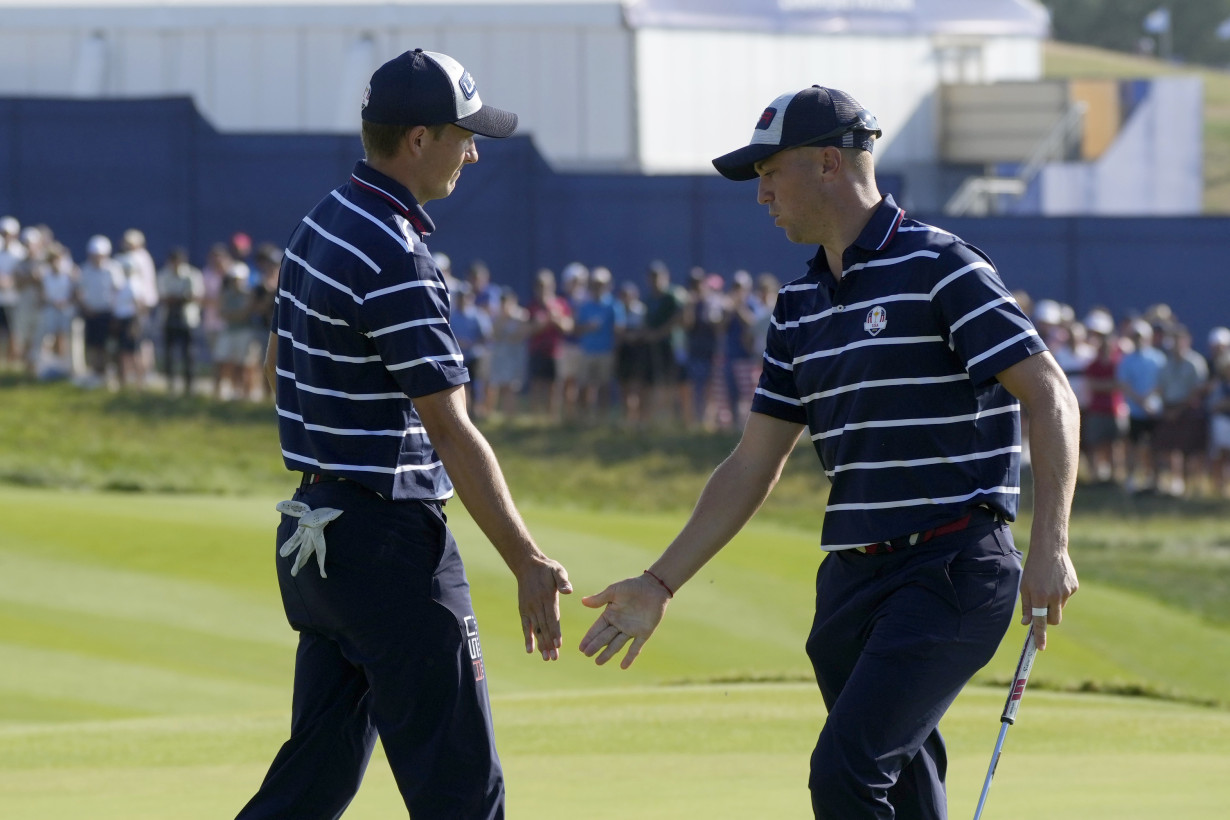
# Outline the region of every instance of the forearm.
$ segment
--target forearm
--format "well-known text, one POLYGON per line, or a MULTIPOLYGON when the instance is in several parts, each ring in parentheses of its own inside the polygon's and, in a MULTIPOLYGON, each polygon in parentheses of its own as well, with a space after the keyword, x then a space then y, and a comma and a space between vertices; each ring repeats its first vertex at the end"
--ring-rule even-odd
POLYGON ((1030 447, 1034 489, 1034 511, 1030 545, 1031 552, 1037 547, 1057 555, 1066 549, 1068 541, 1068 522, 1076 482, 1079 454, 1079 411, 1075 398, 1069 389, 1057 390, 1040 406, 1030 408, 1030 447))
POLYGON ((467 419, 458 419, 456 428, 443 434, 439 431, 432 432, 432 443, 444 464, 458 496, 480 529, 496 549, 514 574, 519 576, 528 564, 544 557, 536 545, 516 507, 495 455, 486 439, 467 419))
POLYGON ((685 583, 725 546, 755 514, 774 487, 801 428, 753 413, 741 444, 711 475, 687 523, 661 556, 649 569, 675 591, 685 583), (771 429, 770 435, 760 435, 766 427, 771 429))
POLYGON ((265 359, 263 363, 263 372, 267 383, 272 394, 276 395, 276 383, 277 379, 276 370, 278 338, 276 332, 271 332, 269 339, 265 359))

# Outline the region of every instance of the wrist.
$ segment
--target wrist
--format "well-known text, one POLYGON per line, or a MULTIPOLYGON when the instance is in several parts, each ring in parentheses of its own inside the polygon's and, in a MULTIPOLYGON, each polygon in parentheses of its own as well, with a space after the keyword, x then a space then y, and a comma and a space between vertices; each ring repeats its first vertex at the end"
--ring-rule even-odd
POLYGON ((549 560, 546 555, 539 550, 532 542, 528 547, 517 550, 513 556, 508 557, 506 561, 514 576, 519 580, 549 560))
POLYGON ((652 582, 666 592, 669 598, 673 598, 675 593, 673 588, 669 584, 656 574, 647 568, 643 573, 643 577, 647 577, 652 582))

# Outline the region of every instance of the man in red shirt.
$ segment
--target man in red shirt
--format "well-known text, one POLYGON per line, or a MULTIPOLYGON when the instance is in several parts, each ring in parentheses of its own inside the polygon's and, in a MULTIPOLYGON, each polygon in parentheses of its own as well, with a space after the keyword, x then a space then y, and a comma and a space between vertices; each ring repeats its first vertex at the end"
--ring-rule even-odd
POLYGON ((1084 372, 1085 381, 1090 403, 1082 414, 1081 435, 1081 448, 1090 467, 1094 480, 1100 483, 1114 482, 1124 477, 1125 450, 1128 421, 1127 406, 1116 378, 1116 372, 1122 353, 1113 318, 1105 309, 1094 309, 1086 318, 1084 323, 1089 333, 1089 341, 1097 351, 1094 360, 1088 364, 1084 372))
POLYGON ((533 296, 529 306, 530 330, 528 341, 530 400, 530 412, 534 414, 545 413, 551 420, 558 420, 560 409, 560 384, 559 361, 562 351, 564 335, 572 330, 573 322, 568 302, 556 294, 556 280, 553 272, 542 268, 535 277, 533 296))

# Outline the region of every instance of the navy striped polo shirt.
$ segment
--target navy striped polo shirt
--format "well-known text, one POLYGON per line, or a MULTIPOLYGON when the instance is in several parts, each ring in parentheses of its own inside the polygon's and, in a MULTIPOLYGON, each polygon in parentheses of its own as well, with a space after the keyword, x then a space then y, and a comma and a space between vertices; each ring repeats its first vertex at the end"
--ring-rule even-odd
POLYGON ((423 241, 435 226, 405 187, 359 161, 348 182, 330 193, 305 217, 292 234, 281 265, 273 332, 278 335, 276 404, 283 461, 289 470, 337 475, 360 483, 388 499, 446 499, 454 489, 422 426, 412 399, 465 383, 470 378, 449 323, 450 302, 445 283, 423 241))
POLYGON ((822 548, 836 550, 865 545, 929 529, 960 517, 967 507, 985 504, 1012 521, 1018 509, 1021 442, 1019 403, 994 377, 1005 368, 1047 349, 984 253, 941 229, 912 220, 886 195, 855 243, 844 252, 841 282, 830 274, 823 249, 811 260, 808 274, 781 288, 768 335, 762 375, 751 409, 807 427, 831 486, 821 537, 822 548))

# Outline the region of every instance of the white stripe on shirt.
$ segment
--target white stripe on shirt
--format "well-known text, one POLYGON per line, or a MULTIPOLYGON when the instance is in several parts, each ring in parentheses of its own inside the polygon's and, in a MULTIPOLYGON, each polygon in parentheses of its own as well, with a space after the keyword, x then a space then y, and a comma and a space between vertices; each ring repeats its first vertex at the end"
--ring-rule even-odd
POLYGON ((412 250, 412 243, 405 237, 398 234, 391 229, 381 220, 361 208, 350 202, 335 190, 330 193, 334 198, 347 208, 362 216, 379 227, 397 242, 399 246, 409 254, 412 250))
POLYGON ((850 384, 815 393, 802 397, 802 401, 806 403, 846 393, 868 388, 899 386, 910 385, 915 386, 950 383, 969 379, 968 373, 962 372, 957 374, 933 377, 914 377, 868 380, 850 384))
POLYGON ((284 251, 285 256, 295 262, 310 275, 344 293, 348 295, 358 304, 363 304, 364 299, 356 294, 349 288, 334 280, 312 267, 305 260, 288 250, 284 251))
POLYGON ((349 251, 363 262, 377 274, 381 272, 380 267, 369 257, 355 246, 341 239, 325 230, 308 216, 305 216, 302 220, 320 235, 329 241, 349 251))
POLYGON ((794 365, 818 358, 825 358, 839 355, 854 349, 872 346, 923 344, 942 342, 942 338, 938 336, 912 336, 910 337, 898 337, 876 338, 857 341, 840 347, 810 353, 793 359, 794 365))
MULTIPOLYGON (((844 305, 841 312, 856 312, 868 307, 896 302, 909 302, 913 301, 924 302, 930 301, 929 295, 925 293, 901 293, 844 305)), ((789 329, 826 318, 836 311, 831 307, 818 313, 802 316, 795 320, 779 323, 775 320, 771 320, 772 324, 779 330, 789 329)))
POLYGON ((446 286, 441 282, 417 279, 400 283, 396 285, 369 292, 365 298, 369 300, 411 288, 419 287, 434 288, 446 290, 446 286))
POLYGON ((1030 337, 1038 337, 1037 329, 1031 328, 1004 341, 981 354, 970 359, 966 364, 967 370, 982 361, 1000 351, 1030 337))
POLYGON ((952 281, 973 270, 983 269, 994 271, 994 268, 990 264, 981 261, 979 262, 971 263, 953 272, 942 279, 934 286, 930 293, 930 297, 933 299, 939 291, 952 281))
POLYGON ((428 356, 405 362, 386 365, 386 370, 393 371, 406 369, 424 364, 436 362, 451 362, 460 365, 464 363, 464 355, 459 353, 434 356, 428 356))
POLYGON ((946 457, 942 456, 912 459, 871 462, 851 462, 840 465, 832 470, 826 470, 825 474, 831 478, 837 473, 849 470, 868 470, 913 467, 943 464, 959 463, 988 458, 1009 453, 1021 453, 1021 445, 1012 445, 993 450, 965 454, 958 456, 946 457))
POLYGON ((864 502, 827 505, 825 512, 876 509, 888 509, 904 507, 958 503, 969 500, 980 495, 998 494, 1019 495, 1020 490, 1016 487, 998 486, 996 487, 979 489, 965 495, 936 498, 917 498, 886 502, 864 502))
POLYGON ((876 259, 862 263, 857 263, 846 269, 842 273, 843 278, 850 273, 866 268, 896 265, 919 257, 935 259, 939 257, 939 253, 935 251, 923 250, 919 250, 904 256, 881 259, 876 259))
POLYGON ((282 297, 287 299, 294 305, 308 315, 321 321, 331 324, 344 327, 349 327, 348 323, 344 320, 327 316, 316 311, 310 308, 304 303, 297 299, 295 295, 285 290, 278 290, 278 303, 282 297))
POLYGON ((379 355, 359 356, 346 356, 332 353, 323 349, 311 347, 294 339, 290 331, 278 328, 278 336, 289 340, 294 348, 315 356, 323 357, 336 362, 357 364, 374 363, 381 360, 379 355))
MULTIPOLYGON (((301 455, 288 450, 282 449, 282 456, 313 465, 321 469, 342 472, 358 472, 377 473, 391 475, 407 472, 416 472, 434 469, 441 466, 441 462, 437 460, 428 464, 416 465, 404 465, 393 468, 378 466, 320 462, 316 459, 301 455)), ((443 498, 452 498, 451 493, 443 498)))
POLYGON ((306 384, 296 378, 293 372, 277 368, 276 372, 278 376, 291 380, 295 384, 296 388, 313 394, 330 396, 358 401, 394 399, 407 398, 403 392, 372 393, 349 393, 321 388, 306 384))
POLYGON ((826 431, 811 435, 813 441, 821 440, 850 431, 872 428, 885 428, 910 426, 939 425, 967 422, 1005 413, 1019 411, 1020 407, 1019 403, 1013 404, 968 414, 962 414, 954 416, 895 419, 851 423, 826 431))
POLYGON ((899 232, 931 232, 941 234, 947 236, 955 236, 954 234, 934 226, 922 224, 912 226, 903 226, 899 228, 899 232))
POLYGON ((371 338, 375 338, 390 333, 415 327, 439 324, 448 324, 448 320, 443 317, 430 317, 432 318, 417 319, 389 326, 368 332, 366 335, 371 338))
POLYGON ((787 397, 776 393, 770 392, 758 387, 755 391, 756 394, 764 396, 767 398, 774 400, 793 406, 803 406, 800 400, 787 397))
POLYGON ((377 436, 396 437, 400 438, 412 434, 425 434, 425 429, 421 427, 410 427, 403 430, 371 430, 359 428, 338 428, 306 422, 301 414, 296 414, 278 407, 276 411, 280 416, 300 422, 305 429, 337 435, 350 436, 377 436))
POLYGON ((993 300, 966 314, 950 326, 950 331, 954 332, 967 322, 988 311, 1003 304, 1016 304, 1016 300, 1010 296, 1004 296, 997 299, 993 300))

